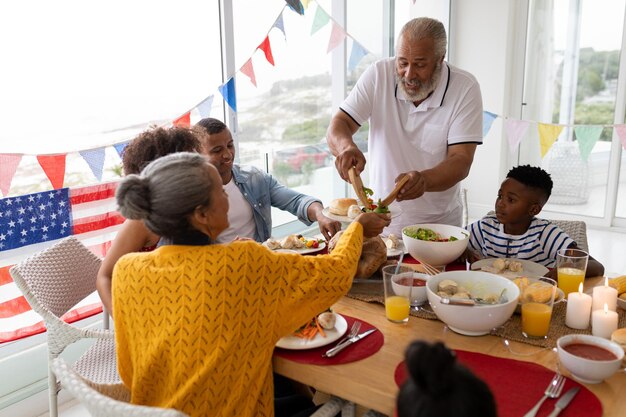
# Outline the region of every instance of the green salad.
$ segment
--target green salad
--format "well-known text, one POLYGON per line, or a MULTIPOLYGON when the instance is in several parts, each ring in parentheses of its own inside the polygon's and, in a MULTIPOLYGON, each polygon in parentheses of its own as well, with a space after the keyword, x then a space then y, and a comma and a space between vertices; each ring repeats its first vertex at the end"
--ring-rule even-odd
POLYGON ((438 233, 430 229, 426 228, 419 228, 415 229, 405 229, 404 232, 407 236, 417 239, 426 241, 443 242, 454 241, 458 240, 456 237, 452 236, 448 238, 444 238, 438 233))

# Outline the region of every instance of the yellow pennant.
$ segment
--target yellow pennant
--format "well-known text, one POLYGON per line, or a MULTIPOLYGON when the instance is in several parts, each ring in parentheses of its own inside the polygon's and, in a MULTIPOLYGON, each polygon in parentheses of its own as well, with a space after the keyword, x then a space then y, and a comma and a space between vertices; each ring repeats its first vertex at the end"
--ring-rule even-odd
POLYGON ((561 125, 557 125, 538 123, 538 128, 541 150, 541 157, 543 158, 547 153, 557 139, 563 128, 561 125))
POLYGON ((310 0, 301 0, 301 2, 303 6, 304 9, 307 9, 309 4, 310 0))

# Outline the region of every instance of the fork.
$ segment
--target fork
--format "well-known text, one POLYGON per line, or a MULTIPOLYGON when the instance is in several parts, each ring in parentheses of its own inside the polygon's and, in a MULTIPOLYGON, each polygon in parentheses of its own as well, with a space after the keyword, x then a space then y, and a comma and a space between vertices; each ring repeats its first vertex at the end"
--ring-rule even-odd
MULTIPOLYGON (((360 330, 361 326, 361 322, 359 321, 355 321, 351 327, 349 332, 341 339, 336 343, 335 347, 339 346, 340 345, 349 339, 357 335, 360 330)), ((325 352, 322 356, 322 357, 326 357, 326 353, 325 352)))
POLYGON ((523 417, 534 417, 537 413, 540 407, 547 398, 557 398, 561 393, 565 382, 565 378, 558 372, 552 379, 549 384, 545 391, 543 396, 532 409, 527 412, 523 417))

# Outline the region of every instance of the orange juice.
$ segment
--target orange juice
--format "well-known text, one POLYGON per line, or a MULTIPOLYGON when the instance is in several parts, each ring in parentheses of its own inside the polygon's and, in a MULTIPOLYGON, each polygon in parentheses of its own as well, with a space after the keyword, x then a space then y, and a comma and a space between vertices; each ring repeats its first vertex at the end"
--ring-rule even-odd
POLYGON ((389 296, 385 300, 386 317, 390 320, 396 322, 403 322, 408 320, 410 306, 408 298, 399 296, 389 296))
POLYGON ((568 294, 572 292, 577 292, 580 284, 583 283, 585 275, 585 271, 580 269, 568 267, 558 268, 558 287, 563 290, 566 299, 568 294))
POLYGON ((522 331, 524 334, 530 337, 544 337, 547 335, 550 323, 552 308, 551 306, 546 304, 533 302, 528 302, 523 304, 521 309, 522 331))

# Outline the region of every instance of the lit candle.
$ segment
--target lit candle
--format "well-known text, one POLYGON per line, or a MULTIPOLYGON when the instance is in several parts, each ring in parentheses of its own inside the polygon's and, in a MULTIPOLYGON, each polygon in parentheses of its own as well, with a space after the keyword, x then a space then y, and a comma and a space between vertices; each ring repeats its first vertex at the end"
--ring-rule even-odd
POLYGON ((617 299, 617 289, 613 288, 608 285, 608 276, 605 280, 605 286, 597 286, 593 288, 593 300, 592 311, 601 310, 606 303, 608 305, 608 309, 612 311, 616 311, 617 299))
POLYGON ((573 292, 568 295, 567 301, 566 320, 565 322, 568 327, 575 329, 587 329, 589 325, 592 302, 592 297, 589 295, 582 292, 583 286, 581 282, 578 292, 573 292))
POLYGON ((603 310, 597 310, 592 312, 592 334, 595 336, 604 337, 602 338, 610 339, 612 333, 617 329, 618 323, 618 314, 614 311, 610 311, 606 302, 603 310))

